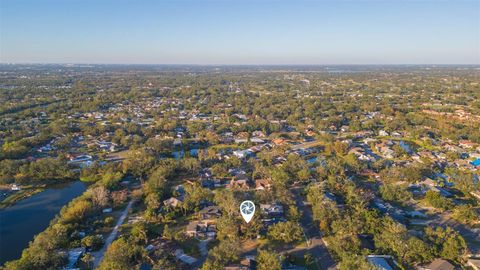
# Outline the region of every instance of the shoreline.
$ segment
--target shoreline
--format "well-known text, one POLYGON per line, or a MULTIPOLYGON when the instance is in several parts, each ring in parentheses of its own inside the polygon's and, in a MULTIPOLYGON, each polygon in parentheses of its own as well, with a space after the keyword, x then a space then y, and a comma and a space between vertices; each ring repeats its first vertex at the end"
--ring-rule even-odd
POLYGON ((34 195, 42 192, 49 188, 54 188, 57 186, 59 186, 77 181, 78 180, 73 179, 63 182, 59 183, 58 181, 52 181, 44 183, 37 185, 30 185, 24 186, 18 191, 13 191, 9 189, 0 190, 0 192, 12 192, 6 196, 0 203, 0 210, 2 210, 12 206, 21 201, 30 197, 34 195))

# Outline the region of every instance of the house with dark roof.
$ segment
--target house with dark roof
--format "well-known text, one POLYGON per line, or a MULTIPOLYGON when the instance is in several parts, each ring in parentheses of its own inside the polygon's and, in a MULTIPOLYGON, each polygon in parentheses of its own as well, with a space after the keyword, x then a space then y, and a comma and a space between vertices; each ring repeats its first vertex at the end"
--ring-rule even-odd
POLYGON ((207 206, 199 211, 199 214, 203 220, 207 220, 219 218, 221 216, 221 212, 220 207, 216 206, 207 206))
POLYGON ((255 189, 258 190, 270 190, 271 188, 271 181, 268 179, 259 179, 255 180, 255 189))
POLYGON ((446 260, 437 258, 434 261, 427 265, 420 268, 422 270, 453 270, 457 269, 455 266, 446 260))

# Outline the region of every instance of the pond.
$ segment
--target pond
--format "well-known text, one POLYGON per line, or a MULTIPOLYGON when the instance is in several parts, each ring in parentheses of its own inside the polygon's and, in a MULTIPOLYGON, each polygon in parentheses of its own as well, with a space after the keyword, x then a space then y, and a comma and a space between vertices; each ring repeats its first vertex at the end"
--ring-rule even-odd
POLYGON ((50 222, 65 204, 83 193, 86 189, 86 185, 83 182, 77 181, 66 184, 57 185, 16 203, 16 204, 5 209, 0 210, 0 265, 2 265, 7 261, 20 258, 22 250, 27 247, 29 242, 33 240, 34 236, 47 228, 50 222))
MULTIPOLYGON (((183 150, 179 150, 181 151, 176 151, 172 152, 172 156, 177 160, 182 159, 185 155, 185 151, 183 150)), ((190 157, 198 157, 198 153, 199 149, 193 148, 195 149, 190 149, 189 152, 190 157)))

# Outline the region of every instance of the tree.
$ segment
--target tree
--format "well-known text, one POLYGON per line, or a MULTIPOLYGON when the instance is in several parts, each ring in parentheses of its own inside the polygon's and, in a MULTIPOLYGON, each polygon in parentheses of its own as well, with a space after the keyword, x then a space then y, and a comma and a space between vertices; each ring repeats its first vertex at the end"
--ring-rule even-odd
POLYGON ((446 170, 446 174, 450 176, 455 184, 455 186, 465 194, 469 194, 472 191, 478 190, 480 189, 480 185, 479 181, 475 181, 473 176, 472 173, 455 169, 449 168, 447 169, 446 170))
POLYGON ((382 228, 379 233, 374 236, 375 242, 377 247, 386 253, 394 254, 401 262, 411 264, 415 262, 425 262, 431 259, 432 255, 429 250, 428 246, 418 238, 410 236, 409 235, 406 229, 403 225, 397 223, 390 218, 385 218, 382 225, 382 228))
POLYGON ((224 189, 219 191, 214 194, 214 201, 222 210, 222 214, 230 216, 234 216, 238 215, 238 210, 239 202, 235 197, 233 191, 228 189, 224 189))
POLYGON ((163 229, 162 236, 167 239, 170 240, 172 240, 174 236, 174 232, 173 229, 172 229, 167 225, 169 224, 165 224, 164 228, 163 229))
POLYGON ((239 259, 240 250, 237 241, 225 240, 227 241, 220 241, 219 245, 215 246, 208 254, 207 260, 201 269, 206 270, 223 269, 224 266, 231 262, 236 261, 239 259))
POLYGON ((84 262, 86 264, 88 269, 92 268, 91 267, 91 263, 94 259, 94 256, 90 253, 88 252, 84 254, 81 259, 83 263, 84 262))
POLYGON ((425 230, 426 239, 428 243, 432 246, 433 250, 435 256, 440 256, 443 258, 458 262, 462 262, 465 255, 467 251, 467 246, 464 238, 450 227, 445 228, 439 227, 433 228, 428 226, 425 230))
POLYGON ((338 266, 338 270, 348 270, 352 269, 361 270, 378 270, 373 265, 366 261, 365 257, 360 255, 354 254, 348 254, 344 256, 343 256, 338 266))
POLYGON ((128 242, 123 238, 119 238, 113 242, 109 247, 105 253, 104 257, 98 268, 100 270, 111 270, 109 269, 127 270, 132 269, 138 262, 142 255, 141 247, 139 247, 128 242))
POLYGON ((406 204, 408 200, 410 200, 411 196, 406 187, 400 185, 387 183, 380 186, 379 191, 381 196, 383 200, 395 202, 401 204, 406 204))
POLYGON ((95 206, 102 208, 106 206, 109 202, 109 197, 110 193, 105 187, 101 186, 97 186, 89 190, 91 198, 92 201, 95 206))
POLYGON ((452 217, 457 220, 461 222, 461 223, 473 225, 479 222, 479 218, 473 206, 469 205, 460 205, 456 207, 455 207, 453 211, 452 217))
POLYGON ((93 206, 91 202, 86 200, 85 199, 80 197, 78 200, 75 200, 70 203, 69 203, 67 207, 62 208, 61 213, 61 219, 66 223, 72 223, 81 222, 88 214, 92 213, 93 209, 93 206))
POLYGON ((268 237, 273 240, 281 241, 285 243, 290 243, 294 242, 299 241, 302 239, 302 230, 299 224, 289 221, 285 221, 287 222, 280 222, 274 225, 270 226, 269 230, 268 231, 268 237))
POLYGON ((447 210, 451 209, 454 205, 450 200, 441 196, 439 192, 431 191, 433 190, 428 190, 426 193, 425 197, 425 201, 430 205, 436 208, 442 209, 443 210, 447 210))
POLYGON ((123 178, 123 174, 120 172, 105 172, 102 177, 101 182, 101 184, 105 187, 110 190, 117 188, 118 184, 121 180, 123 178))
POLYGON ((143 149, 140 150, 132 151, 131 150, 129 158, 124 161, 123 164, 124 168, 124 172, 129 171, 135 176, 141 178, 139 179, 144 180, 146 176, 154 166, 156 162, 155 157, 150 153, 143 149))
POLYGON ((256 258, 257 265, 257 269, 260 270, 279 270, 281 269, 281 265, 280 260, 276 253, 265 250, 260 250, 256 258))
POLYGON ((148 239, 148 235, 147 237, 148 232, 145 223, 141 222, 140 222, 133 224, 132 228, 130 232, 130 236, 132 240, 135 244, 139 244, 141 245, 145 244, 148 239))
POLYGON ((102 238, 103 237, 101 237, 97 235, 90 235, 85 237, 81 240, 81 242, 82 246, 88 248, 89 248, 95 251, 101 248, 104 242, 102 238))
POLYGON ((198 182, 194 182, 194 183, 185 186, 185 198, 184 202, 182 206, 184 207, 185 211, 188 211, 193 210, 199 207, 202 202, 207 201, 211 201, 213 197, 212 193, 209 189, 201 187, 199 183, 198 182))
POLYGON ((227 239, 233 240, 238 239, 239 235, 239 230, 238 226, 239 222, 238 223, 238 218, 234 216, 222 215, 221 217, 217 219, 217 238, 221 240, 229 240, 227 239))

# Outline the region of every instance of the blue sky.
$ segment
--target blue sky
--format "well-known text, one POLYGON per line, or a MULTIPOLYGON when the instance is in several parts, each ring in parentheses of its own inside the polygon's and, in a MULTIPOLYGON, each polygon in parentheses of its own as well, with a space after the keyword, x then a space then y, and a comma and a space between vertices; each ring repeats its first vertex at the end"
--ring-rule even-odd
POLYGON ((259 0, 190 0, 153 1, 131 0, 0 0, 0 62, 81 63, 133 63, 156 64, 480 64, 480 0, 420 0, 416 1, 400 0, 351 1, 259 0))

